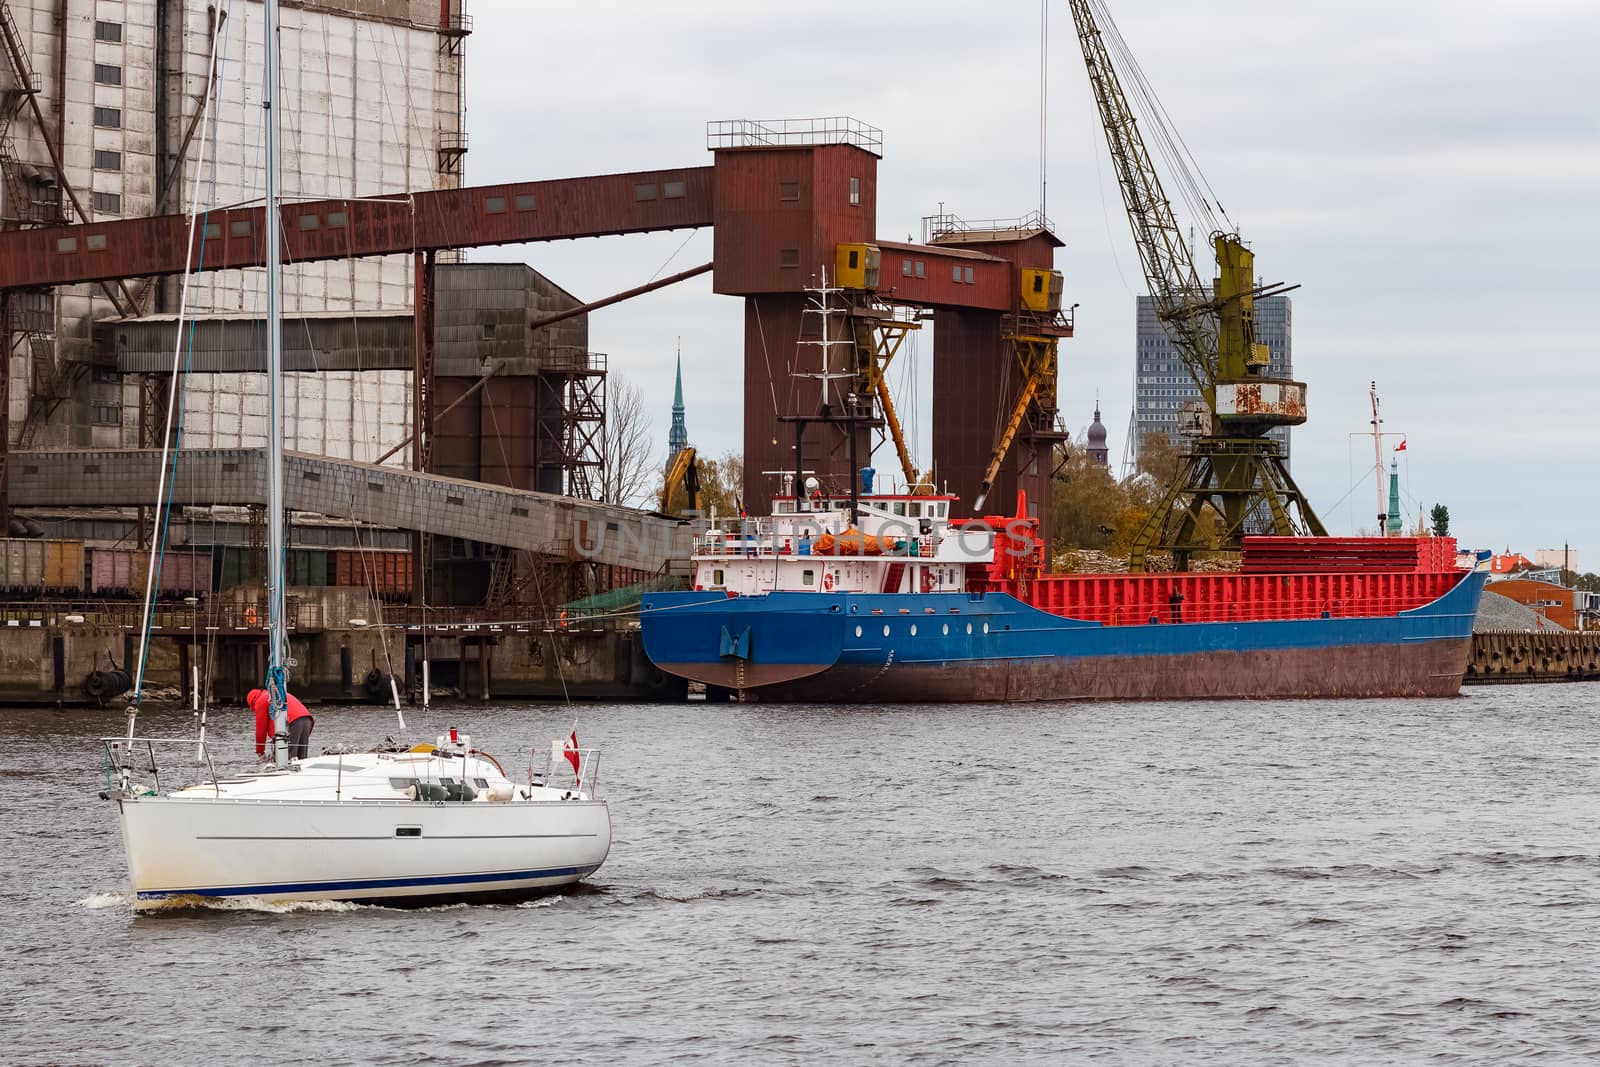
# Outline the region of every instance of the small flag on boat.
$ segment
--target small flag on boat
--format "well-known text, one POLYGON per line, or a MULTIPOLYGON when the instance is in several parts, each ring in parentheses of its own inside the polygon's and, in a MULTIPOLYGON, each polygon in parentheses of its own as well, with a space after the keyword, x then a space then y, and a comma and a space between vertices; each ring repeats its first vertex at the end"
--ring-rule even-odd
POLYGON ((576 779, 580 774, 580 755, 575 728, 563 746, 563 756, 571 764, 576 779))
POLYGON ((1407 450, 1407 443, 1404 437, 1398 446, 1393 449, 1397 452, 1407 450))

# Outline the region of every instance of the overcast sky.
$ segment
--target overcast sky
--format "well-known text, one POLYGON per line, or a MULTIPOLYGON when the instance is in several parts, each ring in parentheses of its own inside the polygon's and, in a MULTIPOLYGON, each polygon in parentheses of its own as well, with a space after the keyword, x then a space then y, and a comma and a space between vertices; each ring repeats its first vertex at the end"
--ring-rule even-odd
MULTIPOLYGON (((1309 390, 1310 422, 1295 431, 1293 472, 1333 533, 1353 532, 1375 508, 1369 438, 1368 381, 1377 380, 1388 429, 1408 434, 1402 466, 1408 509, 1447 503, 1454 531, 1469 545, 1527 551, 1572 542, 1584 569, 1600 569, 1600 418, 1600 350, 1592 322, 1600 235, 1600 7, 1591 0, 1298 0, 1108 0, 1122 32, 1267 280, 1294 282, 1294 367, 1309 390)), ((883 129, 878 234, 902 240, 940 205, 967 218, 1017 217, 1039 206, 1039 0, 944 3, 877 0, 526 3, 522 0, 473 0, 475 31, 466 44, 470 184, 707 163, 706 120, 851 115, 883 129)), ((1079 329, 1062 347, 1061 408, 1070 430, 1081 433, 1099 395, 1115 459, 1123 454, 1133 390, 1135 297, 1145 289, 1091 99, 1067 4, 1049 8, 1048 214, 1066 246, 1057 253, 1079 329)), ((664 456, 674 347, 681 336, 691 442, 711 453, 740 449, 741 301, 714 295, 704 277, 591 316, 591 345, 647 393, 664 456)), ((478 251, 475 260, 522 258, 587 300, 711 258, 710 230, 478 251)), ((900 389, 925 461, 932 338, 923 336, 900 389)))

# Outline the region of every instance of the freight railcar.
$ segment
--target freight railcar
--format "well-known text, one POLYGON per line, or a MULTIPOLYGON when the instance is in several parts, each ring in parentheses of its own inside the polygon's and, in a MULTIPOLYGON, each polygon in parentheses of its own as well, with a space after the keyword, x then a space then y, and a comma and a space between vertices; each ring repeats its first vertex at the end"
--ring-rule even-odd
POLYGON ((78 540, 0 538, 0 585, 9 594, 48 594, 77 595, 83 592, 85 551, 83 542, 78 540))

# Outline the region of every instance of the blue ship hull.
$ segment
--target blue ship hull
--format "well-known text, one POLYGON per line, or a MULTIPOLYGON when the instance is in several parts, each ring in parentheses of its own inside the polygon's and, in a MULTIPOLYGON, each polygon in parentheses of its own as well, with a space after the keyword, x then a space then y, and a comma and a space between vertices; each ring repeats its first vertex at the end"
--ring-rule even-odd
POLYGON ((1444 696, 1458 694, 1470 652, 1472 627, 1486 574, 1468 574, 1443 597, 1413 610, 1382 616, 1108 626, 1044 613, 1008 595, 952 593, 850 594, 786 592, 731 598, 717 592, 652 593, 643 598, 642 626, 645 652, 659 668, 687 679, 739 691, 752 700, 802 702, 943 702, 1139 699, 1444 696))

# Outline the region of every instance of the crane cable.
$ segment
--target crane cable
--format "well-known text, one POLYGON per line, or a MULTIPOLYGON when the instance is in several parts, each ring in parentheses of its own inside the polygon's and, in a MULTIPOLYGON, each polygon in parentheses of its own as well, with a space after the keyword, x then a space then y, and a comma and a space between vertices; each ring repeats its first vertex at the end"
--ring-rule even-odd
POLYGON ((1176 188, 1190 213, 1205 223, 1211 232, 1222 231, 1224 223, 1230 232, 1237 229, 1201 170, 1107 9, 1103 0, 1087 0, 1094 10, 1103 38, 1127 77, 1130 101, 1153 134, 1154 147, 1166 165, 1167 172, 1178 182, 1176 188))

